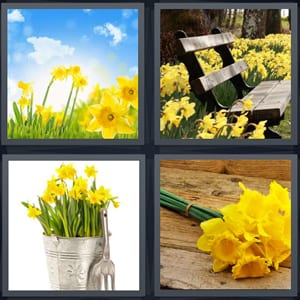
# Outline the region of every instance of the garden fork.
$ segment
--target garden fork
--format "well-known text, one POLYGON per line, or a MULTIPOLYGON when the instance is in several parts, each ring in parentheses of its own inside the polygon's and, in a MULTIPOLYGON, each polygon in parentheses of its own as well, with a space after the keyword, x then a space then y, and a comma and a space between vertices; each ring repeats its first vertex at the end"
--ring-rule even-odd
POLYGON ((102 259, 98 263, 94 265, 93 270, 91 275, 94 285, 97 290, 101 290, 103 285, 104 280, 104 290, 115 290, 115 269, 114 264, 110 258, 109 238, 108 229, 108 224, 107 209, 105 208, 101 210, 101 215, 102 225, 104 240, 104 248, 103 255, 102 259), (110 289, 109 287, 109 276, 111 280, 110 289))

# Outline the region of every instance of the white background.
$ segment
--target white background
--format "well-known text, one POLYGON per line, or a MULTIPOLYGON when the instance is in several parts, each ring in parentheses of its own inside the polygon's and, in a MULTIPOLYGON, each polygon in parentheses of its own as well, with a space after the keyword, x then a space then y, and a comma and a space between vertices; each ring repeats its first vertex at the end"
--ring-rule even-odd
POLYGON ((9 229, 8 290, 50 290, 46 260, 42 236, 43 229, 37 219, 27 217, 27 209, 22 205, 21 201, 38 204, 37 195, 42 195, 48 181, 63 162, 74 164, 78 174, 85 176, 84 169, 86 165, 94 165, 97 170, 97 186, 103 185, 111 190, 112 196, 119 196, 120 208, 115 208, 111 204, 108 213, 109 230, 112 234, 110 240, 111 258, 115 265, 116 273, 116 290, 139 290, 139 161, 14 161, 9 162, 8 204, 9 229))

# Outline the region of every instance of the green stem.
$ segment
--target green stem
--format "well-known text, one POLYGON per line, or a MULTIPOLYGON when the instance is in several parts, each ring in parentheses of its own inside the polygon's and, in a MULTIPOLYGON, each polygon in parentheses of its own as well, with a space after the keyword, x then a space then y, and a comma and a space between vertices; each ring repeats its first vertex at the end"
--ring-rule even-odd
POLYGON ((74 83, 73 81, 72 85, 68 98, 66 107, 65 108, 65 109, 62 122, 61 126, 60 131, 61 132, 63 128, 64 122, 66 118, 67 113, 70 103, 71 98, 73 91, 74 87, 74 83))
POLYGON ((32 115, 33 107, 33 93, 31 93, 30 102, 28 117, 28 122, 30 126, 32 122, 33 113, 32 115))
POLYGON ((74 109, 78 94, 79 90, 79 88, 77 88, 76 91, 75 96, 73 101, 73 105, 72 106, 70 115, 66 125, 67 128, 69 126, 71 122, 74 109))
POLYGON ((48 95, 50 88, 52 85, 54 81, 54 77, 52 77, 47 87, 44 97, 42 104, 43 108, 45 106, 48 95))
MULTIPOLYGON (((178 196, 162 189, 160 189, 160 204, 173 210, 181 213, 185 213, 187 207, 189 203, 189 202, 178 196)), ((221 218, 224 216, 218 211, 207 208, 201 207, 197 205, 192 205, 189 210, 189 216, 194 218, 200 221, 203 221, 208 220, 212 218, 221 218)))

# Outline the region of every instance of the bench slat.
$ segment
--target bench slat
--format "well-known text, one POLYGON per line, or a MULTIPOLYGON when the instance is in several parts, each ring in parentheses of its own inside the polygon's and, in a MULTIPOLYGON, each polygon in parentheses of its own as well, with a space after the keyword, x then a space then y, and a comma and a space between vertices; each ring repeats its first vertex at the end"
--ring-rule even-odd
MULTIPOLYGON (((251 117, 256 120, 265 120, 272 119, 270 120, 280 119, 284 112, 291 98, 291 80, 283 80, 281 81, 263 81, 256 87, 246 96, 242 100, 242 101, 247 99, 251 96, 253 103, 252 113, 251 117)), ((235 113, 239 113, 242 108, 242 103, 237 103, 232 107, 231 111, 235 113)))
POLYGON ((178 55, 183 55, 189 52, 192 52, 211 48, 232 43, 234 40, 233 36, 230 31, 226 33, 215 34, 209 35, 196 37, 192 37, 182 38, 178 39, 177 47, 177 51, 178 55))
POLYGON ((243 61, 239 61, 237 62, 217 71, 211 73, 194 80, 191 83, 192 88, 199 94, 205 93, 206 92, 212 89, 218 85, 230 79, 248 68, 247 64, 243 61))

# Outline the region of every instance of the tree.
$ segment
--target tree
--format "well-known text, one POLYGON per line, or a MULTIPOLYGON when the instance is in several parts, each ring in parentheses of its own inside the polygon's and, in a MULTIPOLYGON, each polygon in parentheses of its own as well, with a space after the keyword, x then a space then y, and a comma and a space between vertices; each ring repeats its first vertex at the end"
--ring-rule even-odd
POLYGON ((178 30, 184 30, 188 36, 192 36, 205 35, 210 33, 211 29, 219 25, 221 20, 223 16, 221 16, 219 10, 207 9, 203 10, 199 9, 162 9, 160 17, 160 48, 161 54, 160 59, 162 65, 168 62, 173 63, 176 59, 174 51, 175 47, 174 33, 178 30))
POLYGON ((266 10, 254 9, 245 9, 244 12, 243 22, 242 29, 242 37, 245 38, 255 39, 256 38, 263 38, 265 37, 266 17, 266 10))
POLYGON ((280 33, 282 32, 281 15, 281 10, 279 9, 272 9, 274 10, 269 10, 267 11, 266 22, 266 34, 269 34, 274 33, 272 34, 280 33))
POLYGON ((234 29, 236 21, 237 15, 237 9, 234 9, 232 21, 230 27, 230 29, 234 29))

